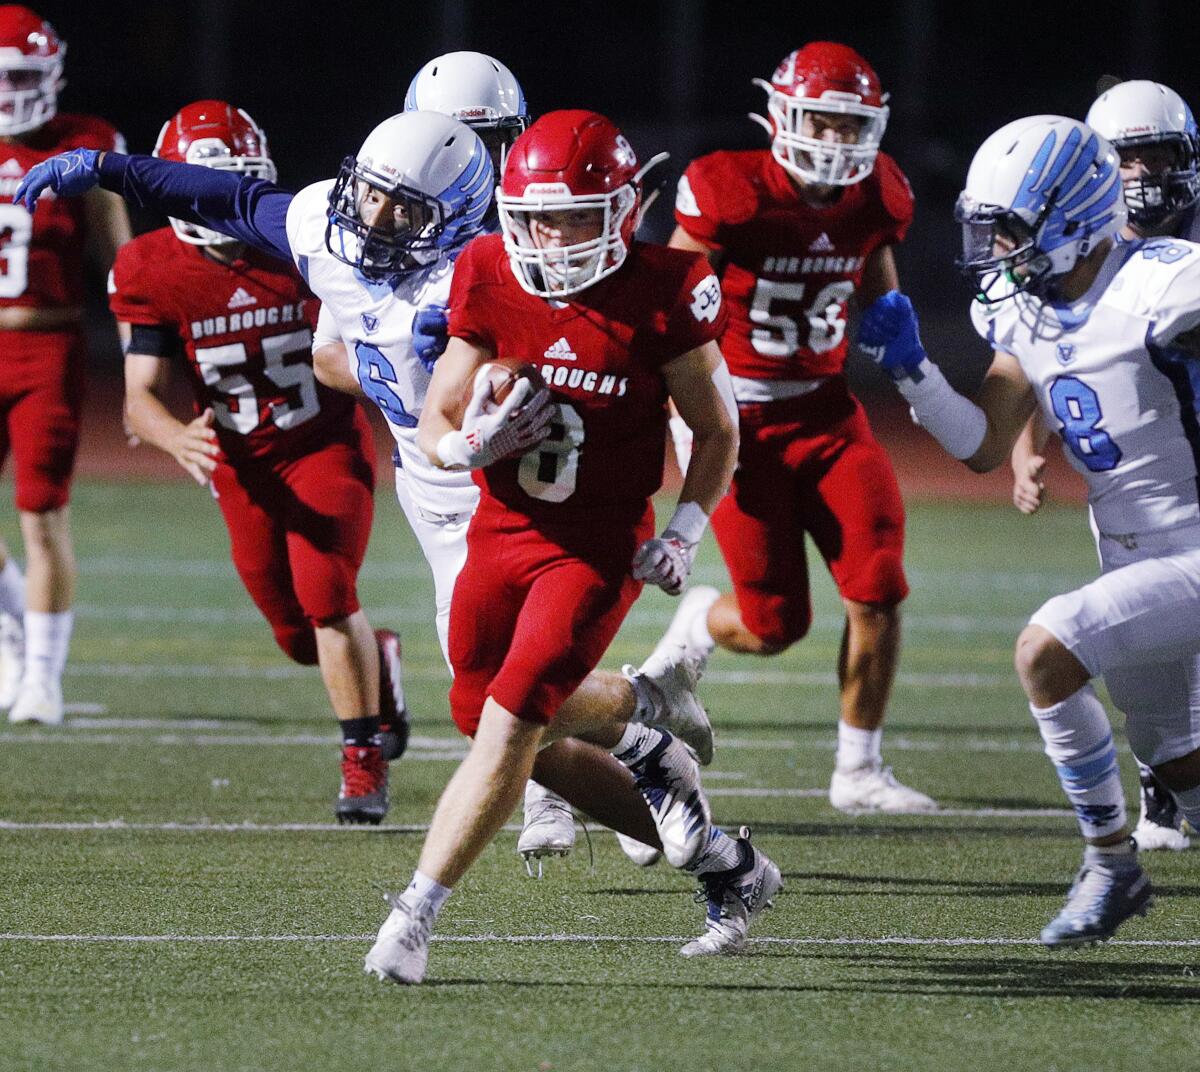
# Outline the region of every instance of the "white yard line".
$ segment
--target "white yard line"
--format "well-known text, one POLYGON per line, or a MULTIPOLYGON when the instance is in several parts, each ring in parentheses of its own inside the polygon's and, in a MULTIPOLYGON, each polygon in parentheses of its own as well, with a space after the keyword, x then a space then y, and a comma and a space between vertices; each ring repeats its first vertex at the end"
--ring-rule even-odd
MULTIPOLYGON (((279 680, 314 676, 314 669, 286 663, 258 666, 239 664, 197 664, 74 662, 67 666, 66 675, 73 677, 180 679, 200 678, 204 679, 279 680)), ((832 686, 838 682, 834 673, 779 670, 712 670, 705 674, 704 685, 729 685, 832 686)), ((1010 673, 901 673, 897 675, 897 684, 910 687, 964 689, 1003 687, 1017 689, 1016 677, 1010 673)), ((406 663, 404 670, 407 679, 450 681, 444 664, 406 663)))
MULTIPOLYGON (((239 943, 367 943, 374 940, 375 934, 311 934, 248 935, 230 934, 193 935, 177 934, 138 935, 41 934, 10 932, 0 934, 0 942, 59 943, 183 943, 206 944, 239 943)), ((749 945, 784 947, 861 947, 884 946, 952 947, 1036 947, 1042 944, 1035 938, 998 937, 993 938, 884 936, 876 938, 848 937, 807 938, 759 937, 749 939, 749 945)), ((691 936, 637 936, 569 934, 515 935, 442 935, 433 935, 433 942, 461 944, 503 943, 508 944, 680 944, 691 940, 691 936)), ((1174 948, 1200 948, 1200 939, 1142 940, 1114 939, 1105 943, 1105 947, 1174 948)))
MULTIPOLYGON (((428 824, 341 825, 334 823, 264 823, 249 821, 224 823, 205 820, 190 822, 137 822, 118 818, 109 820, 77 821, 40 821, 0 820, 0 833, 44 831, 75 832, 259 833, 324 832, 360 834, 420 833, 428 831, 428 824)), ((964 809, 948 808, 909 819, 956 818, 1068 818, 1074 815, 1069 809, 1041 808, 992 808, 964 809)), ((708 791, 710 797, 767 798, 805 798, 818 799, 827 795, 827 789, 777 790, 748 790, 740 788, 721 788, 708 791)), ((502 827, 507 832, 520 832, 521 824, 513 823, 502 827)), ((593 833, 607 836, 612 832, 602 827, 590 826, 593 833)))

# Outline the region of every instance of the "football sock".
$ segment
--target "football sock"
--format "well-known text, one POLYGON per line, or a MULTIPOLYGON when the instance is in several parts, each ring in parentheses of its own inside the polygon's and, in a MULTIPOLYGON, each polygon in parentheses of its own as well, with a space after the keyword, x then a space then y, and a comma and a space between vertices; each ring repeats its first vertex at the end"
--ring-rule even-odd
POLYGON ((416 871, 409 885, 405 891, 405 895, 428 903, 433 915, 436 916, 453 891, 418 871, 416 871))
POLYGON ((73 624, 73 611, 51 613, 26 610, 24 614, 24 622, 26 637, 26 680, 60 682, 66 661, 73 624))
POLYGON ((716 644, 707 625, 708 611, 711 606, 702 614, 697 615, 689 625, 687 638, 690 646, 709 654, 715 649, 716 644))
POLYGON ((881 763, 881 749, 882 729, 866 730, 849 725, 839 718, 836 766, 839 771, 848 772, 867 767, 878 767, 881 763))
POLYGON ((377 737, 380 731, 380 718, 376 716, 366 716, 350 719, 339 720, 339 725, 342 735, 344 745, 358 747, 367 747, 379 744, 377 737))
POLYGON ((648 726, 629 722, 619 742, 610 749, 610 753, 624 765, 629 766, 643 759, 666 736, 663 732, 648 726))
POLYGON ((1062 786, 1075 811, 1080 830, 1085 838, 1100 838, 1116 833, 1126 824, 1125 800, 1120 781, 1111 727, 1103 708, 1090 683, 1057 704, 1044 709, 1029 705, 1044 742, 1044 750, 1055 766, 1062 786))
POLYGON ((1085 847, 1084 864, 1106 868, 1113 871, 1130 870, 1139 866, 1136 845, 1131 836, 1113 845, 1101 846, 1089 845, 1085 847))
POLYGON ((0 612, 19 618, 25 613, 25 578, 15 560, 9 558, 0 572, 0 612))
POLYGON ((1194 829, 1200 832, 1200 785, 1191 789, 1180 791, 1171 791, 1176 801, 1180 811, 1194 829))
POLYGON ((714 825, 711 830, 708 844, 694 860, 682 869, 688 873, 696 876, 717 871, 727 871, 737 866, 741 858, 737 840, 730 837, 714 825))

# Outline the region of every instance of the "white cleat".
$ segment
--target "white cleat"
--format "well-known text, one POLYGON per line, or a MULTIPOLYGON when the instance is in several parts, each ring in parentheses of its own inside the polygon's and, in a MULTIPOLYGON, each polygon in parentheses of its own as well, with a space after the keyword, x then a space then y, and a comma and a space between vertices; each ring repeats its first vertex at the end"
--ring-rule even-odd
POLYGON ((375 943, 364 959, 364 971, 382 980, 404 984, 416 984, 422 981, 425 974, 434 916, 428 902, 403 895, 390 895, 385 898, 393 908, 380 930, 375 943))
POLYGON ((862 767, 851 772, 833 771, 828 800, 835 809, 852 814, 868 813, 909 814, 937 812, 938 806, 932 798, 899 782, 889 767, 862 767))
POLYGON ((1171 826, 1164 826, 1153 822, 1143 815, 1132 835, 1138 850, 1142 852, 1160 850, 1182 851, 1190 848, 1190 839, 1182 830, 1171 826))
POLYGON ((631 720, 664 729, 687 744, 696 754, 701 765, 706 766, 712 762, 714 747, 713 729, 707 713, 695 692, 704 664, 682 644, 665 645, 661 642, 656 651, 662 657, 649 659, 638 670, 627 664, 621 670, 638 691, 651 702, 652 710, 641 717, 637 715, 631 720))
POLYGON ((706 901, 706 929, 704 933, 681 948, 680 955, 690 957, 738 954, 744 949, 750 923, 760 914, 773 905, 773 901, 784 885, 778 866, 763 853, 750 844, 750 828, 742 826, 738 839, 740 859, 738 864, 730 870, 700 875, 701 890, 696 899, 706 901))
POLYGON ((49 726, 55 726, 62 723, 64 716, 64 710, 61 686, 58 682, 46 681, 24 681, 7 718, 10 723, 36 722, 49 726))
POLYGON ((698 765, 690 750, 667 732, 660 730, 661 740, 641 759, 627 765, 634 775, 636 785, 648 806, 663 846, 663 854, 671 866, 681 868, 695 859, 708 843, 711 829, 711 816, 708 804, 701 790, 698 765))
POLYGON ((696 640, 694 626, 699 619, 706 618, 709 610, 720 594, 716 588, 709 586, 697 586, 689 589, 683 597, 665 633, 647 660, 642 664, 641 672, 653 678, 660 676, 671 663, 677 660, 675 649, 682 646, 697 663, 697 675, 702 674, 713 649, 712 643, 702 644, 696 640))
POLYGON ((633 838, 617 832, 616 836, 619 844, 626 857, 637 866, 645 868, 655 865, 662 857, 662 852, 633 838))
POLYGON ((17 698, 24 671, 24 632, 22 620, 10 614, 0 614, 0 709, 10 709, 17 698))
POLYGON ((530 780, 525 788, 523 828, 516 849, 523 859, 530 877, 542 878, 542 858, 549 856, 565 857, 572 851, 576 838, 575 820, 569 804, 559 795, 530 780), (532 861, 537 861, 536 876, 532 865, 532 861))

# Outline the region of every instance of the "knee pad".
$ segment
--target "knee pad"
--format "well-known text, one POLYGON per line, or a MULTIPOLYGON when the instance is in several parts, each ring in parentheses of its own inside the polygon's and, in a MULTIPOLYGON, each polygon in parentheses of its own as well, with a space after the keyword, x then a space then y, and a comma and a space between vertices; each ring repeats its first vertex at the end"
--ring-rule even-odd
POLYGON ((785 649, 807 635, 812 623, 812 610, 807 598, 802 601, 775 594, 756 593, 749 599, 744 599, 744 593, 738 592, 739 610, 745 627, 776 653, 785 649))
POLYGON ((275 639, 278 645, 291 660, 301 665, 316 665, 318 661, 315 635, 311 626, 306 623, 302 625, 289 624, 272 626, 275 639))
POLYGON ((861 568, 839 585, 840 593, 844 598, 860 603, 893 606, 900 604, 908 596, 909 588, 903 566, 902 555, 898 549, 880 548, 871 555, 861 568))

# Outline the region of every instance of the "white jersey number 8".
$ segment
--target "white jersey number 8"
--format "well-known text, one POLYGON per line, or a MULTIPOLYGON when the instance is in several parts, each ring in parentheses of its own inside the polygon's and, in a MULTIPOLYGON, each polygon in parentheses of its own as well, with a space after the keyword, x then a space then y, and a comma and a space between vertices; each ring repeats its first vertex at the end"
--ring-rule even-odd
POLYGON ((558 402, 556 417, 551 420, 551 434, 535 448, 521 457, 518 470, 518 484, 531 497, 545 501, 559 503, 569 498, 576 490, 579 456, 584 439, 584 424, 578 412, 568 403, 558 402))

